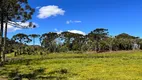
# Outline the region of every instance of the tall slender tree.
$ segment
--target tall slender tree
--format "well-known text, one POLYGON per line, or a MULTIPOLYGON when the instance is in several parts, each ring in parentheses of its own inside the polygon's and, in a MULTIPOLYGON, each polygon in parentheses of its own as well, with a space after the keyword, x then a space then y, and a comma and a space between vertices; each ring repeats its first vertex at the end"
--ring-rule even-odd
POLYGON ((72 32, 64 31, 66 32, 62 32, 61 35, 64 40, 64 44, 70 51, 72 48, 72 44, 75 39, 76 36, 75 33, 70 33, 72 32))
POLYGON ((20 43, 19 46, 20 50, 19 48, 20 52, 19 50, 20 56, 22 54, 21 50, 22 52, 22 45, 23 45, 27 43, 31 42, 31 40, 28 36, 28 35, 21 33, 18 34, 14 35, 12 38, 12 40, 16 40, 15 41, 20 43))
POLYGON ((56 40, 58 36, 58 34, 53 32, 51 32, 43 34, 40 38, 41 42, 41 47, 42 45, 45 49, 46 48, 51 52, 55 51, 56 47, 55 45, 56 43, 55 39, 56 40))
MULTIPOLYGON (((4 50, 6 50, 6 47, 3 47, 4 44, 5 46, 6 40, 4 38, 5 42, 3 44, 2 36, 3 38, 4 26, 4 22, 5 24, 5 35, 4 37, 8 36, 7 35, 7 26, 8 24, 13 26, 25 28, 30 27, 34 24, 30 23, 29 22, 29 26, 22 26, 21 27, 20 22, 24 22, 32 18, 31 16, 33 15, 34 11, 34 9, 30 7, 27 0, 1 0, 0 3, 0 19, 1 23, 0 24, 1 24, 0 35, 0 43, 1 49, 0 51, 2 51, 4 52, 2 52, 3 56, 3 60, 5 60, 5 55, 4 51, 5 52, 4 50), (3 50, 2 50, 2 46, 3 48, 3 50)), ((1 59, 1 55, 0 53, 0 57, 1 59)))
POLYGON ((28 36, 31 37, 33 42, 33 45, 35 45, 35 39, 40 37, 40 35, 36 34, 32 34, 28 36))
POLYGON ((95 39, 96 41, 96 46, 97 50, 95 51, 99 52, 100 51, 100 47, 99 42, 105 38, 108 37, 108 29, 100 28, 98 28, 94 30, 89 33, 88 36, 90 39, 94 41, 95 39))

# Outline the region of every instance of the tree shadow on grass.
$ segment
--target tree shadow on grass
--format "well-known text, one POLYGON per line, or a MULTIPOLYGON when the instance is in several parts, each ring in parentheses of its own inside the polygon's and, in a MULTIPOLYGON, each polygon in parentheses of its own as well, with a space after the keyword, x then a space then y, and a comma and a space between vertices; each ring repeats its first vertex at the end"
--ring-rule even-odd
POLYGON ((112 56, 73 56, 71 57, 55 57, 51 58, 47 57, 49 58, 45 57, 36 59, 30 59, 16 58, 7 60, 6 64, 10 65, 11 64, 24 64, 28 65, 30 61, 34 61, 43 60, 49 59, 47 60, 54 59, 70 59, 74 58, 73 59, 78 58, 82 59, 83 57, 83 59, 86 58, 98 59, 99 58, 115 58, 112 56))
POLYGON ((49 76, 43 77, 39 77, 39 79, 44 80, 67 80, 69 79, 65 76, 71 77, 72 76, 76 76, 77 74, 69 72, 68 69, 62 68, 55 70, 48 73, 47 75, 51 75, 49 76), (55 76, 55 73, 57 75, 58 73, 58 76, 55 76))
POLYGON ((13 70, 9 73, 8 74, 8 78, 14 80, 22 80, 23 78, 27 78, 29 80, 36 80, 36 77, 40 74, 44 73, 45 69, 41 68, 40 68, 38 69, 37 69, 33 71, 30 73, 24 74, 20 74, 18 70, 18 69, 13 70))
POLYGON ((45 77, 39 77, 39 79, 44 80, 67 80, 67 77, 62 77, 52 76, 49 76, 45 77))
POLYGON ((71 75, 69 74, 74 75, 74 74, 69 73, 67 69, 60 69, 53 71, 49 72, 47 75, 43 76, 41 75, 44 74, 45 69, 41 68, 39 69, 37 69, 33 71, 30 73, 24 74, 20 74, 18 71, 18 69, 16 69, 12 71, 9 73, 8 74, 8 78, 11 80, 23 80, 23 77, 25 80, 25 78, 29 80, 67 80, 67 77, 61 76, 64 75, 71 75), (56 74, 60 74, 58 76, 54 75, 56 74))

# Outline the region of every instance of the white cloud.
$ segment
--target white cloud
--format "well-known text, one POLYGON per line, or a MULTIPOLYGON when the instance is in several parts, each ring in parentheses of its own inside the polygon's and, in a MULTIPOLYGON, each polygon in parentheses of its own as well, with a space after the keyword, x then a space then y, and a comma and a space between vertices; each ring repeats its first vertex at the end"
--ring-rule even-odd
POLYGON ((35 8, 38 9, 42 7, 38 6, 35 8))
POLYGON ((77 23, 81 23, 83 21, 76 20, 72 21, 74 20, 69 20, 65 22, 67 23, 65 24, 77 23))
MULTIPOLYGON (((7 32, 8 31, 9 32, 13 32, 18 30, 22 30, 19 28, 17 28, 13 26, 8 24, 7 32)), ((4 25, 5 27, 5 24, 4 25)))
POLYGON ((59 30, 55 28, 54 30, 55 30, 57 34, 60 34, 64 31, 60 30, 59 30))
POLYGON ((54 30, 57 31, 59 31, 55 28, 54 30))
POLYGON ((86 33, 82 31, 78 30, 68 30, 68 32, 81 34, 84 35, 86 35, 86 33))
POLYGON ((70 24, 71 21, 66 21, 66 24, 70 24))
POLYGON ((39 15, 37 17, 41 19, 44 19, 52 16, 63 15, 64 15, 65 11, 57 6, 53 5, 48 5, 50 6, 44 6, 39 9, 39 15))
MULTIPOLYGON (((23 28, 25 28, 29 26, 29 22, 21 23, 23 22, 18 22, 18 24, 22 26, 20 27, 19 25, 19 28, 25 27, 23 28)), ((32 28, 34 27, 34 24, 37 28, 38 26, 38 24, 33 22, 32 21, 32 26, 29 27, 32 28)))
POLYGON ((81 23, 83 21, 73 21, 76 23, 81 23))
MULTIPOLYGON (((68 32, 75 33, 79 34, 86 35, 86 33, 82 31, 78 30, 67 30, 68 32)), ((60 34, 64 31, 60 30, 59 30, 55 28, 54 31, 55 29, 56 33, 60 34)))
MULTIPOLYGON (((9 24, 8 22, 7 31, 10 32, 14 32, 18 30, 22 30, 22 25, 24 27, 29 26, 29 22, 21 23, 22 22, 17 22, 18 25, 21 25, 21 27, 19 26, 16 27, 12 24, 15 22, 10 22, 9 24)), ((38 27, 38 24, 34 23, 33 24, 31 28, 33 28, 33 25, 37 25, 35 26, 38 27)), ((5 24, 4 25, 5 27, 5 24)))

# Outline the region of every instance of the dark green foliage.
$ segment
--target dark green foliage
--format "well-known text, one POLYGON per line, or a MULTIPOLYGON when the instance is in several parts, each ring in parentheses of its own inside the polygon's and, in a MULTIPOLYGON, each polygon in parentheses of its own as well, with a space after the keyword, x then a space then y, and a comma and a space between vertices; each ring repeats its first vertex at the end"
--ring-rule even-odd
POLYGON ((100 42, 101 41, 107 38, 108 36, 108 29, 100 28, 98 28, 92 31, 88 34, 88 37, 93 43, 95 40, 96 44, 95 42, 96 48, 95 50, 98 52, 101 51, 101 45, 99 44, 100 42))
POLYGON ((15 80, 19 80, 17 79, 18 77, 18 69, 14 69, 16 70, 13 70, 9 73, 8 77, 14 79, 15 80))
POLYGON ((114 37, 110 36, 109 37, 108 31, 107 29, 99 28, 98 28, 88 33, 90 34, 84 35, 68 32, 63 32, 60 34, 59 34, 52 32, 47 33, 43 34, 40 38, 41 46, 35 45, 28 45, 26 44, 32 41, 29 37, 34 38, 39 37, 39 35, 37 34, 25 35, 27 34, 20 33, 16 35, 15 34, 11 40, 7 39, 7 53, 15 52, 14 53, 15 56, 20 55, 37 55, 37 54, 41 55, 45 55, 49 53, 69 52, 80 53, 88 51, 95 51, 100 53, 101 52, 113 51, 124 50, 134 50, 133 45, 136 44, 138 45, 138 49, 142 49, 142 39, 139 38, 134 36, 128 35, 130 34, 123 33, 119 35, 114 37))
MULTIPOLYGON (((22 47, 21 52, 23 54, 29 54, 27 55, 36 54, 40 54, 40 55, 57 52, 63 52, 74 51, 72 52, 81 51, 95 51, 100 53, 101 52, 113 51, 124 50, 131 50, 133 49, 133 45, 136 44, 138 45, 138 49, 141 49, 142 47, 142 40, 139 38, 134 36, 128 35, 130 34, 123 33, 119 35, 114 37, 110 36, 109 37, 108 31, 107 29, 99 28, 96 29, 92 31, 88 34, 87 35, 83 35, 75 33, 68 32, 66 31, 59 34, 52 32, 47 33, 43 34, 42 35, 39 40, 40 40, 41 44, 41 46, 35 46, 37 45, 29 46, 24 44, 31 41, 32 40, 28 37, 36 38, 34 37, 39 37, 39 35, 37 34, 32 34, 29 36, 28 36, 25 34, 18 34, 14 36, 13 35, 13 40, 17 41, 21 44, 17 44, 21 47, 22 47)), ((19 52, 18 48, 17 51, 17 52, 19 52)), ((15 45, 14 45, 15 47, 17 46, 15 45)))
POLYGON ((58 74, 56 73, 61 74, 67 74, 68 72, 68 70, 66 69, 58 69, 60 70, 49 72, 48 74, 52 75, 53 74, 58 74))
POLYGON ((41 46, 48 49, 50 53, 51 52, 56 52, 57 50, 56 39, 58 36, 58 34, 57 33, 49 32, 50 33, 43 34, 40 38, 41 46))
POLYGON ((138 39, 139 37, 132 36, 126 33, 122 33, 116 36, 116 38, 117 38, 121 39, 119 38, 128 39, 138 39))
POLYGON ((31 42, 31 40, 28 36, 28 35, 21 33, 18 34, 13 36, 12 39, 13 41, 14 39, 14 41, 19 43, 17 47, 18 49, 17 50, 19 51, 17 51, 20 55, 25 53, 25 44, 31 42))

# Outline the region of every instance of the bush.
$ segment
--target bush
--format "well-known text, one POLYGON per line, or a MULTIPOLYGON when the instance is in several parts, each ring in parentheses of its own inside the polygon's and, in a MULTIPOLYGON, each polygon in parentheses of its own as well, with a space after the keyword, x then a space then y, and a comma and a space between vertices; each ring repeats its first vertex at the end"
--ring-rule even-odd
POLYGON ((68 47, 64 46, 63 46, 58 50, 61 52, 65 52, 69 51, 68 47))

